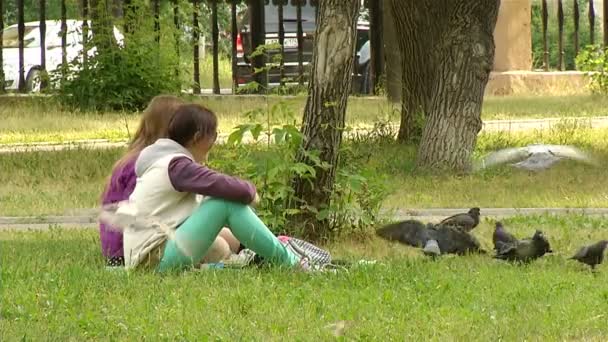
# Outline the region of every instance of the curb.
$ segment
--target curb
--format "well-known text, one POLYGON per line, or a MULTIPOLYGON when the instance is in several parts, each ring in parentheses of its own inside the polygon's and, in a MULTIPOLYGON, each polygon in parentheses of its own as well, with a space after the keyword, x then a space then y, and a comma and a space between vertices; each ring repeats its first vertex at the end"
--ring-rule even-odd
MULTIPOLYGON (((37 230, 43 230, 51 228, 68 229, 84 229, 97 228, 97 219, 96 210, 92 209, 84 209, 81 211, 90 213, 91 214, 71 215, 25 216, 0 216, 0 230, 28 230, 32 229, 37 230)), ((499 218, 522 215, 563 215, 574 214, 596 216, 608 215, 608 208, 481 208, 482 218, 492 217, 499 218)), ((381 214, 388 215, 392 214, 393 220, 403 220, 413 218, 432 221, 437 220, 459 213, 468 211, 468 208, 422 208, 420 209, 383 210, 381 214)))

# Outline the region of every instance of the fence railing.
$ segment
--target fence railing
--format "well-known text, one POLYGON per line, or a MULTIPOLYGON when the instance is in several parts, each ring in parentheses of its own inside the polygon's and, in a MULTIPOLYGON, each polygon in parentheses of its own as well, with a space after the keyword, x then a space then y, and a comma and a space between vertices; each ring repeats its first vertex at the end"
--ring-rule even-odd
POLYGON ((562 71, 568 69, 567 65, 573 66, 576 57, 584 46, 581 42, 592 45, 599 44, 597 29, 603 28, 603 47, 608 46, 608 0, 603 0, 603 14, 599 17, 596 7, 596 0, 554 0, 550 1, 540 0, 541 20, 540 20, 542 40, 542 69, 548 71, 552 68, 562 71), (553 52, 551 45, 556 42, 551 40, 549 30, 551 26, 557 24, 557 47, 553 52), (557 58, 550 59, 552 52, 557 54, 557 58), (586 31, 584 37, 581 31, 586 31), (602 23, 598 22, 601 17, 602 23), (586 13, 586 17, 582 14, 586 13))
MULTIPOLYGON (((210 85, 206 85, 215 94, 220 94, 220 41, 220 31, 230 38, 230 61, 232 93, 237 93, 240 86, 248 81, 255 81, 264 86, 268 85, 266 62, 264 55, 249 59, 245 54, 254 50, 268 41, 267 30, 272 32, 280 47, 278 52, 281 56, 278 68, 280 83, 284 85, 286 63, 291 67, 295 66, 291 80, 303 85, 306 75, 306 68, 312 51, 305 50, 309 46, 306 40, 314 35, 309 26, 303 28, 303 22, 310 21, 310 17, 302 18, 306 11, 313 11, 312 18, 316 18, 317 0, 151 0, 150 5, 153 19, 156 42, 160 42, 162 26, 161 21, 161 8, 172 7, 173 24, 176 53, 181 54, 179 41, 183 38, 184 26, 191 27, 192 65, 192 93, 201 94, 201 69, 200 60, 201 24, 206 20, 210 21, 210 36, 212 52, 212 74, 210 85), (286 38, 295 36, 297 49, 296 60, 285 63, 285 46, 286 38), (218 23, 218 12, 229 13, 229 27, 221 29, 218 23), (277 22, 271 24, 265 21, 265 14, 276 11, 277 22), (295 18, 285 18, 284 13, 288 6, 291 14, 295 9, 295 18), (295 20, 295 32, 285 32, 286 22, 292 26, 295 20), (239 14, 239 10, 247 10, 248 21, 243 21, 239 14), (210 16, 202 17, 202 4, 210 10, 210 16), (243 35, 247 35, 247 42, 243 41, 243 35)), ((88 64, 88 43, 92 36, 91 20, 94 13, 89 0, 72 0, 69 4, 77 3, 77 11, 69 10, 65 0, 38 0, 37 8, 25 8, 25 0, 15 0, 16 24, 18 58, 17 65, 9 65, 11 61, 6 61, 7 51, 15 49, 15 43, 7 41, 6 21, 3 15, 5 11, 2 7, 4 1, 0 1, 0 29, 4 28, 4 33, 0 35, 0 65, 8 64, 6 68, 14 72, 6 72, 4 66, 0 72, 0 93, 9 88, 26 93, 31 70, 47 71, 47 20, 59 20, 61 27, 61 68, 68 67, 68 23, 75 20, 81 23, 82 59, 84 65, 88 64), (24 39, 33 26, 38 28, 39 36, 39 62, 34 66, 24 60, 25 46, 24 39), (37 21, 30 20, 26 25, 25 12, 38 11, 37 21), (59 5, 58 15, 48 17, 47 7, 59 5)), ((382 69, 381 18, 381 9, 376 1, 366 1, 369 5, 371 15, 378 27, 369 29, 374 33, 371 37, 371 57, 373 65, 371 74, 374 86, 382 69)), ((121 15, 125 18, 132 0, 122 0, 121 15)), ((130 32, 133 28, 128 20, 123 20, 123 25, 120 29, 125 33, 130 32)), ((28 48, 28 58, 31 58, 32 49, 28 48)), ((28 0, 30 7, 37 2, 28 0)))

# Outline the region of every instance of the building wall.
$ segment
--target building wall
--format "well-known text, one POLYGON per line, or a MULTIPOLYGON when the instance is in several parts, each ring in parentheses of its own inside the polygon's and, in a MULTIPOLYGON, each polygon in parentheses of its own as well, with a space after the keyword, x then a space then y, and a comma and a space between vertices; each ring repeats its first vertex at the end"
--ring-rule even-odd
POLYGON ((495 45, 496 45, 494 67, 494 71, 531 70, 532 66, 531 22, 531 5, 530 0, 502 0, 498 19, 494 33, 495 45))

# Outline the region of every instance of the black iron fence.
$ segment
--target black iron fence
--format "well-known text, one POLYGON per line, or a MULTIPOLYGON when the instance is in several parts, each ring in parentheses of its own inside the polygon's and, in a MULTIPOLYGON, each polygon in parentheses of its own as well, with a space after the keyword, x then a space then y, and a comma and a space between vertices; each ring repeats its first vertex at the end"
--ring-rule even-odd
MULTIPOLYGON (((270 41, 278 44, 279 64, 277 68, 279 83, 284 84, 287 70, 291 81, 302 85, 306 77, 306 66, 311 58, 314 23, 318 0, 151 0, 149 4, 153 19, 156 41, 160 42, 161 22, 161 7, 171 6, 177 53, 181 54, 178 41, 184 38, 185 26, 192 27, 190 35, 192 50, 192 93, 201 94, 201 69, 200 65, 201 23, 209 19, 212 55, 212 75, 210 84, 204 84, 215 94, 220 94, 220 76, 219 71, 220 39, 230 39, 231 77, 232 93, 237 93, 240 86, 252 80, 265 86, 269 81, 267 64, 268 58, 263 54, 249 58, 251 52, 270 41), (219 27, 218 18, 219 10, 229 13, 229 27, 219 27), (211 12, 201 13, 202 4, 211 12), (287 48, 291 56, 285 56, 287 48)), ((32 70, 47 71, 47 50, 61 48, 61 68, 68 67, 69 26, 76 21, 80 23, 82 45, 86 47, 91 37, 91 20, 94 14, 91 5, 94 0, 47 0, 15 0, 16 24, 5 28, 4 9, 0 0, 0 28, 4 28, 4 33, 0 35, 0 64, 13 71, 14 77, 10 77, 4 67, 0 71, 0 92, 10 87, 20 92, 27 92, 32 70), (25 39, 32 30, 38 31, 39 62, 33 66, 24 61, 25 39), (47 45, 47 19, 60 23, 60 45, 47 45), (6 54, 18 50, 17 65, 11 65, 6 54), (26 11, 31 19, 33 10, 39 14, 36 22, 24 20, 26 11), (52 10, 55 15, 47 16, 49 3, 53 6, 59 5, 60 11, 52 10)), ((360 42, 371 39, 369 79, 376 84, 382 69, 381 1, 366 1, 371 18, 370 22, 376 26, 361 28, 372 32, 360 42)), ((107 0, 121 5, 114 15, 126 16, 131 0, 107 0)), ((128 32, 132 29, 128 20, 123 20, 122 32, 128 32)), ((85 66, 88 58, 87 48, 82 48, 82 61, 85 66)))
POLYGON ((538 45, 534 51, 538 59, 535 64, 546 71, 552 69, 563 70, 575 68, 574 60, 585 45, 603 44, 604 47, 608 45, 608 0, 603 0, 603 12, 600 17, 596 8, 596 0, 574 0, 570 1, 556 0, 551 1, 543 0, 533 2, 533 19, 532 26, 537 25, 541 27, 533 27, 533 32, 540 29, 540 39, 532 41, 538 45), (598 36, 603 33, 603 42, 599 41, 598 36), (534 20, 539 18, 534 14, 540 14, 539 23, 534 20), (537 8, 540 7, 540 13, 534 13, 537 8), (603 32, 596 31, 603 28, 603 32), (557 28, 557 32, 553 31, 557 28))

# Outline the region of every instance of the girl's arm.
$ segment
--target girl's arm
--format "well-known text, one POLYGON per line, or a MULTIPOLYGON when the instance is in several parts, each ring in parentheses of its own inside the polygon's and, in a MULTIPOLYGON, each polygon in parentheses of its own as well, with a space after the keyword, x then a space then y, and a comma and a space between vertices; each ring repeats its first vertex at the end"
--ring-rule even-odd
POLYGON ((254 200, 256 193, 256 188, 252 183, 214 171, 204 166, 199 165, 186 157, 177 157, 170 161, 168 170, 170 180, 173 186, 177 191, 201 194, 201 195, 221 198, 246 204, 250 203, 254 200))

